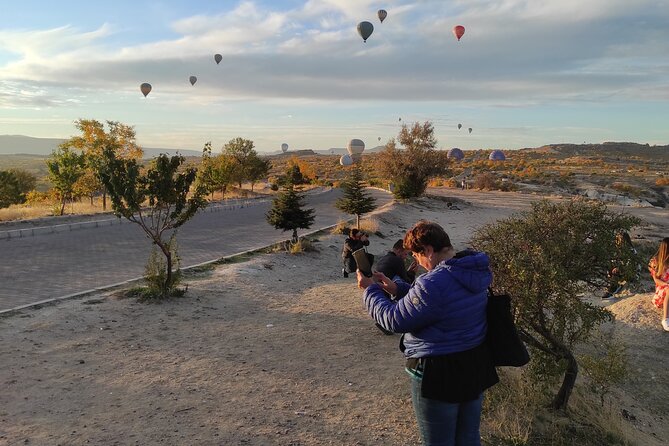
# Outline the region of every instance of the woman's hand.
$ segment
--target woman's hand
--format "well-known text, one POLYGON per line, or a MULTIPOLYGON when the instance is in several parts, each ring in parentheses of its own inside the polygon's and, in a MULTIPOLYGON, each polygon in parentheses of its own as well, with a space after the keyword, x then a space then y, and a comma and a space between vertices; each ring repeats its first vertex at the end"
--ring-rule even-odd
POLYGON ((357 270, 357 279, 358 287, 364 290, 365 289, 371 285, 375 283, 374 279, 366 276, 359 270, 357 270))
POLYGON ((397 292, 397 285, 389 278, 380 272, 374 272, 373 277, 376 282, 380 284, 384 291, 388 292, 390 295, 395 296, 397 292))

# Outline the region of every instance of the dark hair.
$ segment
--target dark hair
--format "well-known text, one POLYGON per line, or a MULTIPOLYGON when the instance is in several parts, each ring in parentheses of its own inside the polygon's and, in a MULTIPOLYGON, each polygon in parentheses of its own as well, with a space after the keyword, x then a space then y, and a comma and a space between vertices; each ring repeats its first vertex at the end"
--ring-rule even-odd
POLYGON ((350 228, 349 235, 350 237, 354 237, 358 235, 361 231, 360 230, 356 228, 352 228, 351 230, 350 228))
POLYGON ((403 239, 398 239, 394 244, 392 249, 394 250, 399 249, 404 249, 403 243, 404 243, 403 239))
POLYGON ((414 252, 420 253, 424 252, 425 246, 430 245, 437 252, 443 249, 452 247, 449 237, 443 228, 438 224, 424 220, 420 220, 407 232, 404 238, 403 243, 404 248, 408 249, 414 252))

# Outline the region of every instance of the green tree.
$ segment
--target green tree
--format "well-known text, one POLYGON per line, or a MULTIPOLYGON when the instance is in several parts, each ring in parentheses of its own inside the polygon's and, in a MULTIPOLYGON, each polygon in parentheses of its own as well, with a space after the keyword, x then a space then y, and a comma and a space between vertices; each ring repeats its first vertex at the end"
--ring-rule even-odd
POLYGON ((19 203, 21 195, 19 183, 15 175, 10 171, 0 171, 0 208, 9 207, 10 205, 19 203))
POLYGON ((304 197, 295 187, 292 183, 288 183, 273 201, 273 206, 266 215, 268 223, 278 229, 284 231, 293 230, 291 242, 294 244, 298 241, 297 229, 309 229, 315 220, 314 209, 304 209, 304 197))
POLYGON ((306 178, 304 177, 298 164, 294 163, 289 164, 285 174, 280 176, 277 180, 278 185, 283 186, 290 184, 295 186, 304 184, 308 182, 306 178))
POLYGON ((445 153, 435 150, 437 141, 434 135, 434 129, 431 122, 427 121, 423 124, 415 123, 411 128, 404 124, 396 140, 392 139, 376 159, 376 168, 381 176, 391 181, 395 188, 393 192, 396 198, 408 199, 420 196, 426 191, 429 178, 440 175, 445 175, 447 171, 448 161, 445 153), (400 148, 396 147, 399 141, 400 148))
POLYGON ((335 207, 349 214, 356 216, 356 227, 360 229, 360 219, 361 215, 368 213, 376 208, 375 199, 365 192, 365 186, 362 173, 357 167, 352 170, 350 175, 341 185, 343 192, 343 197, 336 201, 335 207))
POLYGON ((247 176, 248 181, 250 181, 251 185, 251 191, 253 191, 254 186, 256 182, 267 176, 271 168, 271 163, 269 160, 265 160, 260 157, 256 155, 251 157, 250 157, 248 161, 247 176))
POLYGON ((26 194, 34 190, 37 182, 37 178, 34 174, 23 169, 16 168, 8 169, 13 175, 17 182, 20 195, 19 199, 19 203, 24 203, 26 199, 26 194))
POLYGON ((254 149, 254 145, 253 141, 239 137, 237 137, 229 141, 223 148, 223 154, 228 155, 233 158, 237 165, 235 169, 234 169, 232 181, 238 184, 240 189, 242 186, 242 182, 249 179, 249 168, 251 164, 251 160, 255 157, 257 158, 257 153, 254 149))
POLYGON ((169 157, 163 153, 157 157, 149 168, 142 172, 136 159, 118 158, 113 148, 108 148, 103 151, 104 163, 101 171, 101 180, 109 192, 114 212, 139 225, 153 243, 160 249, 165 259, 165 269, 164 280, 160 285, 160 296, 167 297, 173 292, 177 284, 172 269, 176 255, 174 237, 177 229, 196 214, 198 210, 206 206, 206 188, 198 184, 191 193, 191 188, 197 176, 197 169, 190 167, 182 169, 185 158, 180 155, 169 157))
POLYGON ((75 185, 85 172, 85 155, 75 152, 65 145, 61 145, 59 148, 53 151, 51 156, 46 162, 49 173, 48 176, 61 201, 60 211, 59 215, 63 215, 66 202, 75 198, 75 185))
POLYGON ((92 119, 80 119, 75 122, 75 126, 82 134, 73 137, 62 143, 61 146, 81 151, 85 156, 86 169, 90 172, 86 177, 86 183, 80 187, 85 190, 84 195, 93 196, 96 192, 101 192, 103 197, 103 210, 106 210, 106 191, 102 184, 100 177, 100 170, 104 161, 103 151, 108 150, 113 150, 118 158, 139 160, 143 155, 143 151, 136 143, 136 135, 133 127, 116 121, 106 121, 107 127, 99 121, 92 119))
POLYGON ((472 241, 474 247, 489 253, 495 278, 495 287, 509 293, 513 298, 518 327, 524 340, 535 352, 529 368, 544 382, 562 377, 562 383, 551 404, 552 408, 565 410, 577 378, 579 367, 574 352, 577 345, 587 341, 600 324, 613 318, 611 313, 582 299, 583 293, 604 289, 608 283, 607 274, 613 260, 634 263, 634 254, 631 250, 621 251, 616 243, 616 234, 630 229, 641 222, 636 217, 610 212, 603 203, 578 200, 562 203, 554 203, 544 200, 533 204, 531 210, 482 227, 475 231, 472 241))

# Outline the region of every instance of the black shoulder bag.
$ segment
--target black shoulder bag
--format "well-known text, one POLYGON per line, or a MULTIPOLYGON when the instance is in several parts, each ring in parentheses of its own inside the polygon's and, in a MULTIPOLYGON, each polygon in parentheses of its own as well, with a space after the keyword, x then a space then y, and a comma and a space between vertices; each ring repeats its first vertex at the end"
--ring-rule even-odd
POLYGON ((529 361, 529 354, 517 331, 511 311, 511 297, 507 294, 495 295, 490 287, 489 290, 487 309, 487 321, 488 325, 487 340, 495 366, 507 366, 520 367, 526 365, 529 361))

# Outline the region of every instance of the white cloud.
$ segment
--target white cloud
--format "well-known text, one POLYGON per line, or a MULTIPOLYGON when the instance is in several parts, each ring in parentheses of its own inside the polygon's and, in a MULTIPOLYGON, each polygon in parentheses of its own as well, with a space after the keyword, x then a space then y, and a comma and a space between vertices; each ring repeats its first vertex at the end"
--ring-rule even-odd
MULTIPOLYGON (((105 40, 119 24, 102 24, 90 31, 65 26, 44 30, 0 31, 0 46, 16 54, 16 59, 0 67, 0 77, 30 86, 41 85, 45 93, 25 96, 16 103, 41 102, 43 106, 64 104, 56 87, 135 91, 140 82, 152 82, 156 92, 180 94, 204 105, 224 98, 289 98, 339 100, 399 100, 488 101, 509 106, 546 100, 604 100, 612 95, 648 97, 648 85, 668 85, 669 31, 665 28, 669 13, 658 1, 638 0, 632 5, 624 0, 501 0, 497 1, 463 0, 452 3, 437 1, 310 0, 297 9, 281 11, 263 9, 251 1, 243 1, 235 9, 215 15, 186 17, 170 25, 180 37, 113 49, 105 40), (382 25, 375 21, 375 32, 365 45, 355 33, 355 24, 362 18, 373 20, 379 6, 388 10, 390 16, 382 25), (464 23, 468 30, 460 43, 450 33, 455 23, 464 23), (186 81, 190 74, 198 75, 198 84, 192 89, 186 81), (214 65, 212 57, 216 51, 225 56, 220 66, 214 65)), ((11 89, 0 84, 4 104, 11 102, 11 89)))

